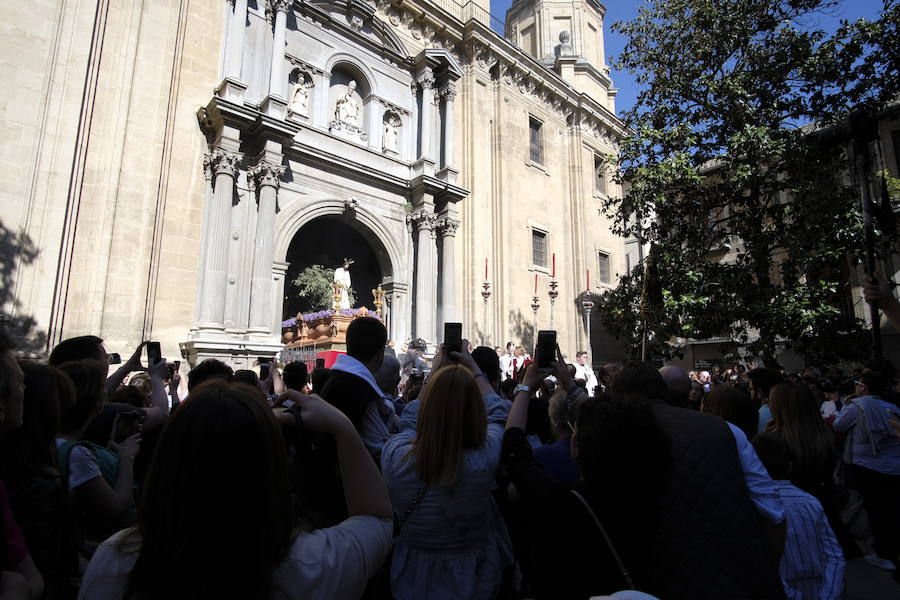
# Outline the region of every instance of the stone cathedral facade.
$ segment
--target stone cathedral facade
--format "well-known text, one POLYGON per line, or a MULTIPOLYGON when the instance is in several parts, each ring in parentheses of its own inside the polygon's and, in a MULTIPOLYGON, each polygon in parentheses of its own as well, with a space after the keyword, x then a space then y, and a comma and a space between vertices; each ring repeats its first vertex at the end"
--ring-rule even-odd
MULTIPOLYGON (((358 301, 371 307, 370 288, 383 287, 388 335, 399 343, 413 336, 440 342, 444 321, 462 321, 468 339, 493 345, 534 342, 534 330, 554 327, 566 355, 587 347, 588 328, 581 305, 586 288, 598 295, 633 265, 599 209, 604 196, 617 192, 601 157, 615 153, 622 131, 603 47, 604 6, 597 1, 516 0, 501 23, 489 13, 489 1, 287 0, 39 0, 6 8, 10 34, 3 37, 1 85, 9 104, 1 119, 9 135, 1 156, 7 175, 0 206, 6 272, 14 273, 3 296, 4 313, 33 320, 32 338, 46 347, 73 335, 98 334, 123 355, 141 339, 160 339, 166 356, 195 360, 214 355, 242 368, 280 348, 281 321, 290 315, 291 280, 304 264, 355 258, 352 276, 358 301), (551 311, 547 286, 555 273, 559 295, 551 311)), ((595 341, 595 362, 605 354, 595 341)))

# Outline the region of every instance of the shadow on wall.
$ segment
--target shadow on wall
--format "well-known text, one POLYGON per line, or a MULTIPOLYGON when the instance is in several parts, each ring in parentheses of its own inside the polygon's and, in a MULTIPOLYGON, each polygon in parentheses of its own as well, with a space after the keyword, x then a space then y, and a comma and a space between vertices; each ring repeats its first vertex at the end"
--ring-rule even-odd
POLYGON ((16 232, 8 228, 0 220, 0 321, 15 341, 17 352, 34 353, 44 353, 47 340, 46 332, 38 330, 33 316, 20 314, 22 306, 14 291, 17 271, 20 267, 33 263, 40 253, 32 239, 23 232, 16 232))
POLYGON ((510 331, 512 335, 512 341, 517 345, 523 346, 529 355, 533 353, 535 340, 535 333, 534 324, 532 318, 525 315, 519 310, 510 310, 509 318, 510 331))

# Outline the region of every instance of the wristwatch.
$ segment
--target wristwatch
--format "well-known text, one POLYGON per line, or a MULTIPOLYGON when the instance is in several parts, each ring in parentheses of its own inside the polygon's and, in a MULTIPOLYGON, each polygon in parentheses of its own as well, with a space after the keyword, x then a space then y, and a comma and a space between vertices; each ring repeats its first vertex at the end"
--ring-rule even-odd
POLYGON ((522 384, 516 386, 514 393, 517 394, 520 392, 530 392, 530 390, 529 386, 522 384))

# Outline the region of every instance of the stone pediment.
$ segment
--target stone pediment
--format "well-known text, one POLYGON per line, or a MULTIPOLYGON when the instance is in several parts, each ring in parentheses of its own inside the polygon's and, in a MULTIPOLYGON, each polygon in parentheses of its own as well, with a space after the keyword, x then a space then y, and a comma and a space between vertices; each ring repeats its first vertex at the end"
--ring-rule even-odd
POLYGON ((305 3, 301 6, 322 12, 316 16, 321 19, 322 13, 326 14, 329 22, 342 28, 349 28, 351 35, 364 40, 371 46, 379 47, 402 58, 407 58, 409 54, 404 44, 392 29, 390 25, 377 17, 374 6, 363 0, 345 0, 340 2, 329 1, 314 1, 305 3))

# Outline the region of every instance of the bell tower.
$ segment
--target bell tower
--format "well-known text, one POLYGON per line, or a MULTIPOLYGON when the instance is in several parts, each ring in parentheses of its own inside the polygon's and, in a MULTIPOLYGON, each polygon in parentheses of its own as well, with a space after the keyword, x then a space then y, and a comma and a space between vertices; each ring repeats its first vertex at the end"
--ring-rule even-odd
POLYGON ((591 95, 605 104, 613 113, 615 93, 606 60, 603 29, 606 7, 597 0, 515 0, 506 14, 506 37, 546 66, 556 71, 569 83, 579 91, 591 95))

